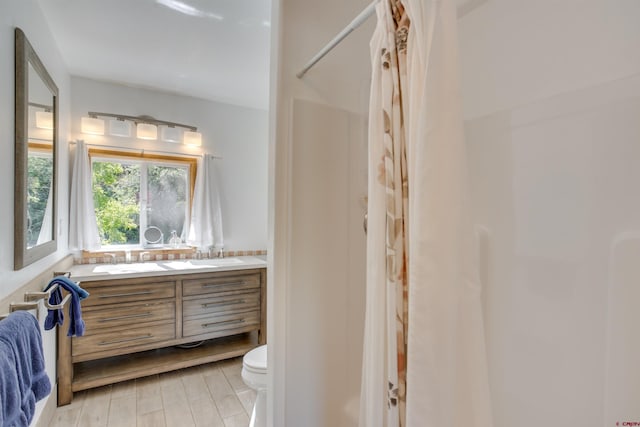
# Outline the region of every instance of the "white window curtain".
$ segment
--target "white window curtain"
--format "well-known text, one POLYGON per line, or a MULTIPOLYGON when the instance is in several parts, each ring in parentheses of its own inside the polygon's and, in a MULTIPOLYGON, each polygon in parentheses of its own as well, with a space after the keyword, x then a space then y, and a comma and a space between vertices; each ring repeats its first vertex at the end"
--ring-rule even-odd
POLYGON ((222 220, 216 159, 213 155, 205 154, 199 162, 197 173, 191 212, 191 217, 187 243, 201 250, 205 250, 212 247, 223 248, 223 241, 222 220))
POLYGON ((53 192, 53 182, 49 188, 48 198, 43 218, 41 227, 36 244, 38 245, 43 244, 52 240, 53 236, 53 227, 52 208, 53 202, 52 198, 53 192))
POLYGON ((79 140, 76 144, 71 185, 70 202, 69 245, 71 250, 76 251, 89 250, 95 250, 100 248, 100 240, 95 213, 92 186, 92 180, 91 165, 87 146, 84 142, 79 140))

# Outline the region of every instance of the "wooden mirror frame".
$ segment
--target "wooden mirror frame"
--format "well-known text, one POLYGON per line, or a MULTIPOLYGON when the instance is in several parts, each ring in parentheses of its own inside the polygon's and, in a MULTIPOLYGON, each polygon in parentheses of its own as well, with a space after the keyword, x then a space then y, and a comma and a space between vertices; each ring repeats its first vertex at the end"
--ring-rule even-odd
POLYGON ((14 205, 14 269, 18 270, 57 251, 57 172, 58 118, 58 88, 37 55, 21 29, 15 27, 15 182, 14 205), (28 184, 29 119, 29 64, 33 68, 50 92, 52 97, 53 128, 52 147, 52 178, 51 193, 52 211, 52 240, 27 248, 28 216, 27 208, 28 184))

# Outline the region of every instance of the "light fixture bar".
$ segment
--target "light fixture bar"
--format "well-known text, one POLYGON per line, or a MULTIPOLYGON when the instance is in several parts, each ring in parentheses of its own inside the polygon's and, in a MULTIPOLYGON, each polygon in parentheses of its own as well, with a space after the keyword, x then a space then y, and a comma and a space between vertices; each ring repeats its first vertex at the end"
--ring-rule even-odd
POLYGON ((100 117, 108 117, 115 118, 119 120, 127 120, 135 122, 136 124, 141 123, 157 125, 163 125, 171 127, 179 127, 187 129, 193 132, 197 132, 197 127, 178 123, 154 119, 154 118, 146 116, 132 116, 116 114, 109 113, 95 112, 88 112, 89 117, 95 118, 100 117))
POLYGON ((47 112, 51 112, 53 108, 51 105, 46 105, 33 102, 29 102, 28 105, 31 106, 45 110, 47 112))

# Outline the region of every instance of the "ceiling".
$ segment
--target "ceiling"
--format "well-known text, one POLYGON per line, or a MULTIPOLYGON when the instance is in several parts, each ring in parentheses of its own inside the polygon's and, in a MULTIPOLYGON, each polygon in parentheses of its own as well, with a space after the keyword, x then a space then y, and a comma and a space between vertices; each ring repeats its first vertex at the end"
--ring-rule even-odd
POLYGON ((261 109, 268 109, 270 37, 270 0, 38 0, 64 60, 71 75, 151 89, 261 109))
MULTIPOLYGON (((271 0, 38 0, 67 67, 72 75, 189 96, 260 109, 268 109, 271 0)), ((489 0, 456 0, 460 18, 489 0)))

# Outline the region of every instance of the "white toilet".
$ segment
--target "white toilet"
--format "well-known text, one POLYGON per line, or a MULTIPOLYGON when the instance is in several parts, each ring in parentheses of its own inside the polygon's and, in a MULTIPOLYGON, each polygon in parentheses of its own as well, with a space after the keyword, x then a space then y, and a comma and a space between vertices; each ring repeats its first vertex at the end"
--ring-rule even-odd
POLYGON ((253 410, 249 427, 264 427, 267 425, 266 420, 266 402, 267 380, 267 345, 262 345, 246 353, 243 359, 243 366, 241 374, 244 382, 257 392, 256 400, 253 410))

